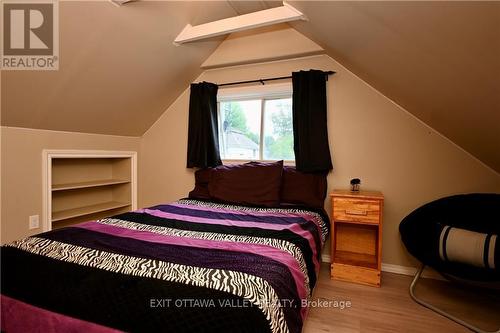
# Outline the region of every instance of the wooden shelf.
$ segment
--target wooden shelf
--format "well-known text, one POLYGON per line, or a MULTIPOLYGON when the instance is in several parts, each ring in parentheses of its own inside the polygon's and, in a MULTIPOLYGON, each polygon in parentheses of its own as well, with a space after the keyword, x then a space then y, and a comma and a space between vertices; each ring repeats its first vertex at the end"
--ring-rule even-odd
POLYGON ((108 179, 106 180, 101 180, 81 182, 70 183, 60 184, 53 184, 52 187, 52 191, 61 191, 66 190, 79 189, 93 187, 113 185, 130 183, 130 181, 128 180, 116 179, 108 179))
POLYGON ((124 212, 136 209, 137 187, 137 165, 136 152, 109 151, 66 150, 49 150, 44 152, 44 157, 46 168, 46 177, 44 181, 44 190, 46 194, 48 230, 59 228, 124 212))
POLYGON ((338 263, 355 266, 360 266, 368 268, 377 269, 377 257, 374 255, 359 253, 347 251, 341 251, 337 250, 335 253, 334 263, 338 263))
POLYGON ((52 222, 56 222, 62 220, 78 217, 104 211, 125 207, 131 205, 131 203, 127 203, 112 201, 108 202, 92 205, 59 211, 57 211, 52 213, 52 222))

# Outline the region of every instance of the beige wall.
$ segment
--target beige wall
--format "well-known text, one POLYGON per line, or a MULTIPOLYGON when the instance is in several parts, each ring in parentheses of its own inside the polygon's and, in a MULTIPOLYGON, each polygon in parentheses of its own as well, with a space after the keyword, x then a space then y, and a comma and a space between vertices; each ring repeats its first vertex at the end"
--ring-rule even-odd
POLYGON ((268 26, 256 29, 234 33, 228 36, 224 41, 204 62, 201 67, 206 69, 224 67, 259 62, 287 59, 294 57, 301 57, 314 54, 324 53, 323 48, 291 27, 287 24, 283 23, 278 25, 268 26), (253 45, 248 49, 246 45, 253 45), (244 49, 244 54, 240 51, 244 49))
POLYGON ((28 225, 28 216, 36 214, 40 216, 40 227, 42 223, 42 149, 77 149, 100 150, 116 150, 139 151, 140 143, 140 137, 109 136, 105 135, 76 133, 3 127, 1 131, 1 230, 0 240, 2 244, 23 237, 41 232, 41 228, 29 230, 28 225))
MULTIPOLYGON (((468 192, 500 192, 500 176, 457 146, 421 122, 327 56, 321 55, 307 58, 210 70, 204 72, 199 79, 218 83, 268 77, 288 75, 293 71, 312 68, 337 71, 328 83, 328 124, 330 144, 335 168, 328 178, 329 188, 347 188, 350 178, 357 177, 362 178, 362 189, 381 190, 386 198, 385 205, 383 235, 383 262, 407 266, 414 264, 403 248, 399 238, 398 227, 400 220, 411 211, 426 202, 450 194, 468 192)), ((187 89, 165 112, 157 122, 146 132, 141 141, 139 188, 139 206, 145 206, 174 200, 187 195, 194 185, 193 172, 185 168, 186 157, 189 90, 187 89)), ((328 201, 325 208, 330 209, 328 201)))

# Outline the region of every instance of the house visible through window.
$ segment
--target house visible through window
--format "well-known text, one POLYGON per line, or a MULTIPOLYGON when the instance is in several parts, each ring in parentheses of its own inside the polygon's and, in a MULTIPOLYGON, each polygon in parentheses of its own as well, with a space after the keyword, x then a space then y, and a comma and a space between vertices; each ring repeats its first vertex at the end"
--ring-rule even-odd
POLYGON ((294 161, 292 113, 292 100, 290 94, 277 97, 253 97, 246 99, 239 98, 219 100, 219 146, 222 160, 279 160, 294 161))

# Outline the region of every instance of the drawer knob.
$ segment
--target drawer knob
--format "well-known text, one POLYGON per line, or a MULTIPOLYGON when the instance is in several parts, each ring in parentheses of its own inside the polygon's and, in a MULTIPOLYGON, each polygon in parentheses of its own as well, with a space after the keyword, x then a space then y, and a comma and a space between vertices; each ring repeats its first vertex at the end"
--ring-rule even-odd
POLYGON ((367 211, 355 210, 345 210, 346 214, 351 215, 361 215, 365 216, 367 215, 367 211))

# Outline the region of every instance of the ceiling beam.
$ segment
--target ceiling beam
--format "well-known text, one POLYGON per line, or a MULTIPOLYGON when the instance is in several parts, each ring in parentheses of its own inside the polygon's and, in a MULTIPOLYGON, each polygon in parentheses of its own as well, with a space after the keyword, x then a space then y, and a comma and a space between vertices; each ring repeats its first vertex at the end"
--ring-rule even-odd
POLYGON ((173 43, 176 45, 227 34, 240 31, 281 23, 299 20, 306 20, 305 15, 284 1, 282 6, 233 17, 211 22, 195 26, 187 25, 176 38, 173 43))

